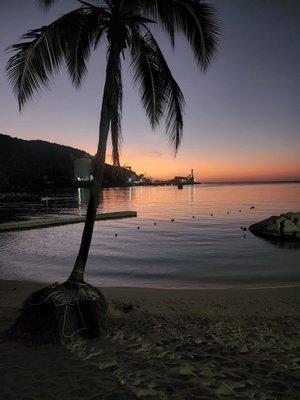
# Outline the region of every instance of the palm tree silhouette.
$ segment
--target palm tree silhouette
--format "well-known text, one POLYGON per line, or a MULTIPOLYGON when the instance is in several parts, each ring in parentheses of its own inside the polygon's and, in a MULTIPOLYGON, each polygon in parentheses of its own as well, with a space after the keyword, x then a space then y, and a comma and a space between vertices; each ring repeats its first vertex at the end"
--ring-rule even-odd
MULTIPOLYGON (((40 300, 48 296, 46 304, 53 300, 52 291, 60 294, 72 291, 78 296, 78 290, 84 288, 84 273, 90 247, 102 183, 107 141, 110 132, 112 143, 114 164, 119 166, 119 152, 121 137, 122 95, 122 59, 130 58, 130 66, 134 79, 139 85, 141 101, 153 129, 164 119, 166 124, 166 132, 176 153, 181 141, 183 130, 184 97, 170 70, 161 50, 151 30, 152 25, 156 24, 163 28, 174 47, 176 34, 180 32, 184 34, 193 51, 196 62, 203 71, 207 69, 216 50, 219 32, 219 27, 214 8, 200 0, 100 0, 90 3, 79 0, 80 7, 62 16, 49 25, 29 31, 22 36, 23 41, 10 47, 13 54, 7 63, 7 74, 19 103, 20 108, 40 89, 49 85, 51 77, 59 70, 61 65, 65 63, 72 82, 78 89, 87 70, 86 63, 92 51, 96 50, 102 44, 106 45, 107 63, 100 118, 98 147, 93 166, 94 183, 91 190, 80 248, 75 264, 68 281, 58 287, 46 288, 33 297, 40 300)), ((87 297, 90 302, 92 297, 102 300, 102 307, 99 313, 106 314, 106 309, 99 291, 95 291, 94 296, 87 297)), ((103 327, 91 327, 89 322, 86 330, 92 335, 97 335, 103 327)), ((56 0, 38 0, 43 7, 48 7, 56 0)), ((80 306, 84 308, 86 320, 89 310, 81 295, 80 306)), ((32 314, 29 303, 25 302, 22 319, 26 310, 28 315, 32 314)), ((19 334, 23 324, 19 323, 19 334)), ((89 290, 93 292, 92 286, 88 285, 89 290)), ((91 315, 90 321, 95 318, 91 315)))

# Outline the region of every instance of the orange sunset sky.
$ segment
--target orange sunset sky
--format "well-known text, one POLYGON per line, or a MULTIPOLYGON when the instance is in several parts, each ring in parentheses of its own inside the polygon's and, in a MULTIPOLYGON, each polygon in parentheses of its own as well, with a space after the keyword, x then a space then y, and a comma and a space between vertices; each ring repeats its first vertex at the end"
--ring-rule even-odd
MULTIPOLYGON (((185 96, 186 104, 184 119, 184 138, 176 159, 169 148, 163 125, 153 133, 141 104, 138 87, 133 86, 129 60, 125 59, 123 63, 124 98, 122 128, 124 139, 120 164, 130 166, 138 173, 143 173, 154 178, 169 179, 177 175, 187 175, 193 167, 196 179, 202 182, 213 181, 278 180, 300 180, 300 94, 299 87, 300 55, 299 51, 300 33, 300 2, 294 1, 283 2, 279 0, 242 2, 234 0, 213 0, 223 24, 219 50, 208 71, 203 75, 196 66, 190 49, 182 36, 177 37, 175 51, 172 50, 163 32, 158 29, 155 33, 171 69, 185 96)), ((20 2, 15 0, 4 3, 0 17, 0 86, 0 133, 27 139, 41 139, 83 149, 94 155, 97 147, 99 112, 103 87, 106 57, 103 49, 94 54, 88 64, 88 74, 79 91, 74 90, 64 68, 51 84, 51 91, 44 90, 19 113, 17 103, 5 74, 5 66, 9 56, 4 49, 18 40, 19 36, 29 29, 45 25, 74 7, 74 2, 59 2, 47 13, 36 7, 35 1, 29 1, 20 14, 18 10, 20 2)), ((110 147, 106 161, 110 162, 110 147)))

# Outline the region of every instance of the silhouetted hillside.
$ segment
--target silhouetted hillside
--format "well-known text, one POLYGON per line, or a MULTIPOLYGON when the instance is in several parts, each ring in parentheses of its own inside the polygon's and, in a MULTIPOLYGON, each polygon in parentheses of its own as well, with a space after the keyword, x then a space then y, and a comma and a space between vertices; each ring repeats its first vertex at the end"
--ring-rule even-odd
MULTIPOLYGON (((70 147, 44 141, 40 140, 24 140, 0 134, 0 191, 29 191, 36 190, 51 186, 60 187, 71 187, 73 184, 73 160, 80 157, 92 157, 84 151, 70 147)), ((104 176, 105 183, 110 185, 124 184, 128 176, 129 171, 122 169, 121 173, 116 173, 116 168, 110 165, 106 165, 104 176)))

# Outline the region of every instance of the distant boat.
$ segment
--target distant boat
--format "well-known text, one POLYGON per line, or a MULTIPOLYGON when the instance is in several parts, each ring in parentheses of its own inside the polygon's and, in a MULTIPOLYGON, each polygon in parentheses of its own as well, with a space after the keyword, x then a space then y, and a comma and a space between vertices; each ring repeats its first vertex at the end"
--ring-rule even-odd
POLYGON ((179 184, 178 187, 179 190, 182 190, 183 189, 183 185, 181 184, 179 184))

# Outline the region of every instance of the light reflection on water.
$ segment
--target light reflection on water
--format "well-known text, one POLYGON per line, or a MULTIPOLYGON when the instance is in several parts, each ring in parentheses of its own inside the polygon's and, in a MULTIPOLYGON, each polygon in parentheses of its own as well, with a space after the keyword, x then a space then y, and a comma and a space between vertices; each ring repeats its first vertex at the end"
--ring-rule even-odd
MULTIPOLYGON (((97 221, 87 268, 87 280, 93 283, 115 286, 192 287, 235 285, 241 283, 249 285, 281 284, 300 282, 300 273, 297 261, 300 254, 299 248, 286 248, 256 237, 247 231, 245 239, 241 226, 247 226, 269 216, 288 211, 300 211, 300 184, 230 184, 186 186, 181 191, 174 187, 140 187, 104 189, 99 209, 105 211, 134 210, 138 211, 138 218, 114 221, 97 221)), ((76 257, 83 225, 79 224, 38 230, 0 234, 0 277, 7 279, 21 279, 52 282, 66 278, 76 257)), ((25 203, 3 203, 0 207, 0 220, 12 220, 54 216, 68 214, 84 215, 89 191, 82 189, 77 192, 61 192, 49 195, 49 201, 25 203)))

